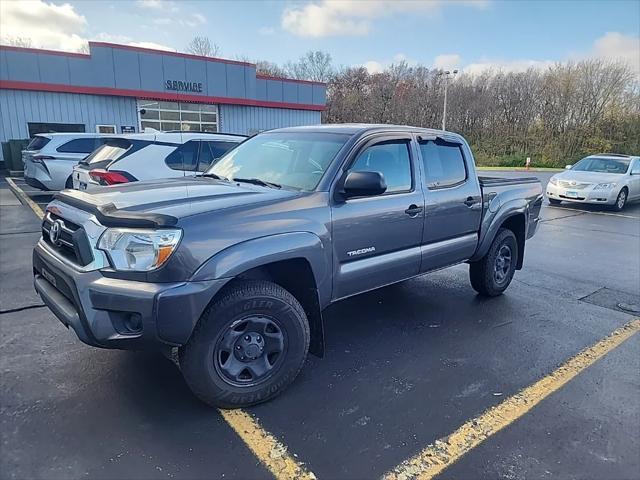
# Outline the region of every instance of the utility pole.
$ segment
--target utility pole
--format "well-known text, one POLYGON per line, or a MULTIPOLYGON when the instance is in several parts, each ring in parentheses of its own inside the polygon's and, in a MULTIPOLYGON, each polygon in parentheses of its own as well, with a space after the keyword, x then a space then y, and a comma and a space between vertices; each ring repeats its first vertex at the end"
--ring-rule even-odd
POLYGON ((440 75, 445 75, 445 79, 444 102, 443 111, 442 126, 442 130, 446 129, 447 102, 448 88, 449 80, 450 76, 454 77, 458 72, 457 68, 456 70, 450 71, 448 70, 440 73, 440 75))

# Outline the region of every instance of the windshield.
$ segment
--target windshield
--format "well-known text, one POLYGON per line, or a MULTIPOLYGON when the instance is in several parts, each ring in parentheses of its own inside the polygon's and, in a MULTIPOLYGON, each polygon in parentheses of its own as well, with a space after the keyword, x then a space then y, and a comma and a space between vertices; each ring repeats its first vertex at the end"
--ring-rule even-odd
POLYGON ((626 173, 630 163, 630 159, 617 159, 597 157, 588 157, 581 160, 572 167, 572 170, 577 171, 622 174, 626 173))
POLYGON ((349 135, 342 134, 311 132, 275 132, 260 134, 244 142, 216 161, 206 173, 213 174, 232 180, 237 179, 255 179, 296 189, 308 191, 316 187, 335 156, 348 139, 349 135))

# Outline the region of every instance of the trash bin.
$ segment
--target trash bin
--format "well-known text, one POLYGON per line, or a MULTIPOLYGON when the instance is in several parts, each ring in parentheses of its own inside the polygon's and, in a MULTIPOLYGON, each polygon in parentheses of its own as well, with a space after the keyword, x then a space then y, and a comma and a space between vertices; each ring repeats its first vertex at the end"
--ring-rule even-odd
POLYGON ((9 171, 10 175, 14 176, 23 174, 22 150, 26 149, 26 148, 29 143, 29 139, 13 139, 8 141, 9 145, 10 154, 8 162, 5 157, 5 163, 9 171))

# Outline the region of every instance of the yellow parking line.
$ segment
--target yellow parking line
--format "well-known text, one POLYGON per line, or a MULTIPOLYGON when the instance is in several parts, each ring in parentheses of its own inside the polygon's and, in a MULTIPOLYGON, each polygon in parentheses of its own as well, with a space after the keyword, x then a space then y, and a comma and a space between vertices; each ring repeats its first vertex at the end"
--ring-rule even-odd
MULTIPOLYGON (((221 415, 264 466, 272 473, 277 480, 287 480, 292 479, 311 480, 316 478, 314 474, 306 469, 302 463, 297 461, 288 453, 288 449, 272 435, 261 427, 259 423, 249 414, 241 410, 219 410, 221 415)), ((22 202, 30 207, 39 218, 43 218, 44 214, 41 208, 29 198, 27 194, 10 178, 6 178, 10 187, 22 202)))
POLYGON ((278 480, 290 479, 311 480, 316 479, 315 475, 309 471, 289 454, 286 447, 282 444, 272 435, 265 431, 253 417, 242 410, 218 410, 225 421, 230 425, 259 460, 274 476, 278 480))
POLYGON ((384 475, 385 480, 431 479, 440 473, 478 445, 525 414, 548 396, 559 389, 588 367, 621 344, 640 330, 640 319, 635 319, 617 330, 594 345, 583 350, 562 365, 555 371, 496 406, 489 409, 478 417, 467 422, 449 436, 437 441, 384 475))
POLYGON ((20 188, 19 188, 11 178, 6 178, 7 183, 8 183, 10 188, 22 202, 31 208, 37 216, 41 219, 43 218, 44 214, 42 210, 38 204, 32 201, 30 197, 20 188))

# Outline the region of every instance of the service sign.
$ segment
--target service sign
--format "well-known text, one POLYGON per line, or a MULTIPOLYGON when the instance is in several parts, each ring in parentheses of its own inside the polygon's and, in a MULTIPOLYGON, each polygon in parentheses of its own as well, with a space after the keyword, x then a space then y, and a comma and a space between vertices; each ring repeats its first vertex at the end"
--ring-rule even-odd
POLYGON ((165 89, 167 90, 183 92, 202 93, 203 87, 201 82, 188 82, 176 80, 166 80, 165 85, 165 89))

